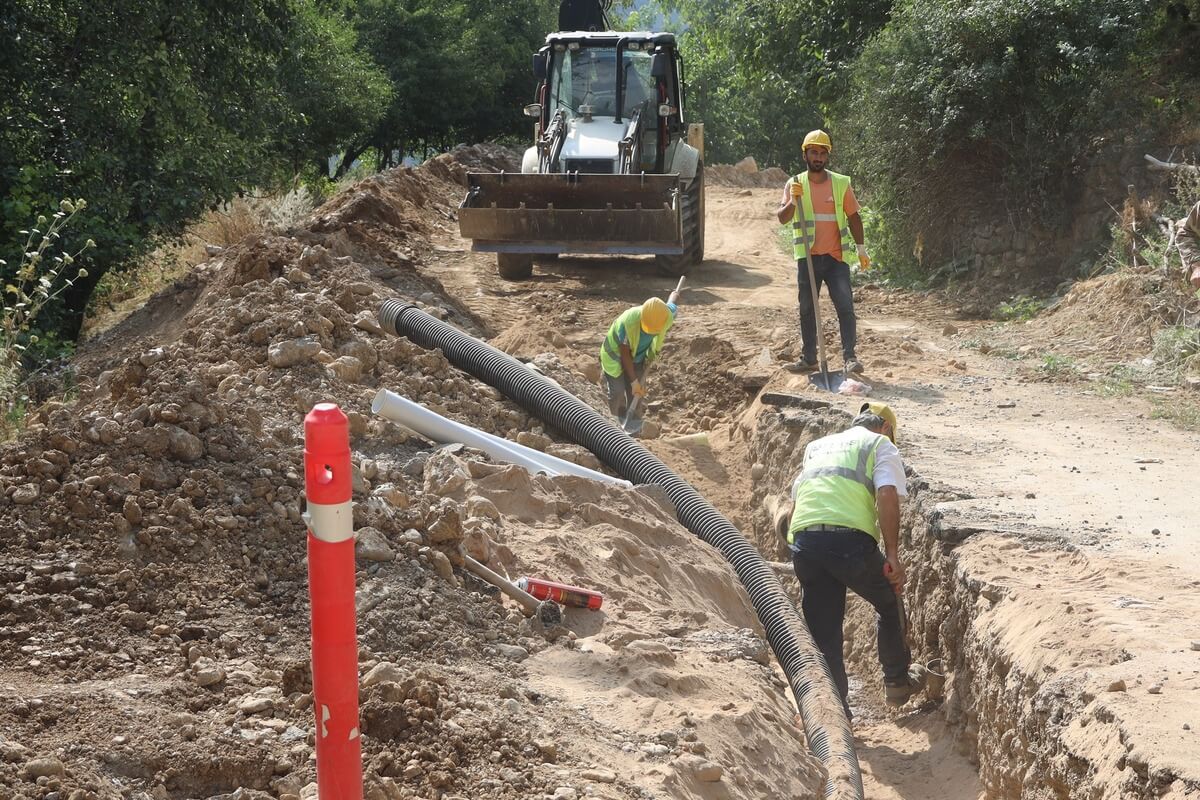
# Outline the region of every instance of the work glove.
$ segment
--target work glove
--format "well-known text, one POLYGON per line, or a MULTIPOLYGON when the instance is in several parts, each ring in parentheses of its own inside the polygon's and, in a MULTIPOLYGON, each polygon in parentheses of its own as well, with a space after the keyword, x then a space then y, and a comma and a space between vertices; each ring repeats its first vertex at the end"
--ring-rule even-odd
POLYGON ((634 380, 631 385, 632 394, 639 399, 646 397, 646 391, 639 380, 634 380))
POLYGON ((867 252, 865 244, 857 244, 857 250, 861 271, 868 271, 871 266, 871 260, 867 252))
POLYGON ((797 181, 792 181, 790 185, 790 193, 794 201, 798 201, 803 195, 803 186, 797 181))

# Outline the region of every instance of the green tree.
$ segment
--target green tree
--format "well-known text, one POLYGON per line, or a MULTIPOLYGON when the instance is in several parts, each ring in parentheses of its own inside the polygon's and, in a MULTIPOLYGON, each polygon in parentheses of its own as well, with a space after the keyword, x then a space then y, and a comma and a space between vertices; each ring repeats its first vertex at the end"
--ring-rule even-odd
POLYGON ((90 293, 103 274, 148 248, 157 236, 174 235, 208 208, 254 186, 272 186, 290 178, 297 164, 313 162, 354 128, 372 121, 370 104, 383 98, 384 81, 361 58, 353 59, 352 40, 324 21, 315 0, 9 0, 0 11, 0 147, 0 258, 14 264, 23 222, 64 195, 89 198, 87 217, 81 226, 97 243, 87 275, 66 290, 57 326, 68 338, 75 338, 90 293))
POLYGON ((386 72, 396 90, 375 130, 351 143, 342 162, 343 170, 370 147, 379 152, 381 168, 388 166, 407 153, 447 147, 461 141, 478 141, 516 132, 528 122, 521 117, 520 108, 531 99, 534 81, 530 72, 530 57, 553 27, 552 1, 536 0, 361 0, 354 11, 354 23, 363 46, 386 72))
POLYGON ((1146 27, 1154 18, 1156 3, 1115 0, 975 0, 952 15, 943 0, 907 0, 890 25, 871 42, 854 65, 852 89, 833 111, 857 173, 870 176, 872 206, 886 217, 890 258, 911 261, 913 250, 922 250, 928 270, 971 256, 955 236, 966 224, 986 220, 1005 220, 1017 226, 1057 223, 1080 186, 1073 178, 1111 131, 1119 136, 1132 135, 1153 107, 1144 72, 1135 67, 1146 27))
POLYGON ((305 159, 313 159, 319 174, 327 174, 329 156, 335 155, 350 141, 376 128, 394 96, 394 86, 385 73, 359 44, 355 29, 348 24, 343 14, 324 13, 313 4, 297 7, 295 25, 279 71, 291 111, 280 139, 290 151, 291 172, 302 172, 305 159))
MULTIPOLYGON (((886 26, 895 0, 734 0, 729 7, 729 25, 725 30, 733 49, 748 68, 756 74, 794 87, 795 96, 801 105, 825 110, 842 97, 848 89, 850 67, 870 38, 886 26)), ((941 13, 952 14, 957 3, 946 3, 941 13)))

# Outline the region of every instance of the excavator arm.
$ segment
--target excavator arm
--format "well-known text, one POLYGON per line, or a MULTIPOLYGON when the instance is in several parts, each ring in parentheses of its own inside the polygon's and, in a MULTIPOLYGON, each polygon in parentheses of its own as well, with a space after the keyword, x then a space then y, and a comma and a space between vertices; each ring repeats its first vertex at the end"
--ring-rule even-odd
POLYGON ((607 13, 613 4, 613 0, 561 0, 559 12, 559 31, 601 31, 610 30, 607 13))

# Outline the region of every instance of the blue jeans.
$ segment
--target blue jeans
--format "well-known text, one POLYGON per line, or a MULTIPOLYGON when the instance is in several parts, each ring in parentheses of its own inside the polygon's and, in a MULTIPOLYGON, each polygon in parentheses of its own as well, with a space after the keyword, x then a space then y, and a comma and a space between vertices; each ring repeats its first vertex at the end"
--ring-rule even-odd
POLYGON ((878 657, 886 680, 904 680, 912 657, 902 634, 898 602, 892 586, 883 573, 885 560, 874 539, 863 531, 798 531, 792 544, 794 570, 803 588, 802 612, 816 644, 822 653, 844 702, 848 693, 848 684, 843 657, 843 625, 848 588, 873 605, 878 615, 877 625, 878 657))
MULTIPOLYGON (((846 361, 856 359, 856 324, 849 266, 827 254, 813 255, 813 269, 818 295, 823 282, 828 287, 829 295, 838 316, 843 356, 846 361)), ((809 286, 806 260, 801 258, 797 262, 799 311, 804 360, 811 363, 816 361, 818 352, 816 324, 812 294, 809 286)))

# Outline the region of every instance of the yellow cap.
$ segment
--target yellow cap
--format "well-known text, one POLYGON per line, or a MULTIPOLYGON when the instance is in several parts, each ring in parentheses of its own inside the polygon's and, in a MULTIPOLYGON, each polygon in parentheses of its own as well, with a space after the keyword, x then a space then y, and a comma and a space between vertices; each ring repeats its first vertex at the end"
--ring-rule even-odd
POLYGON ((894 443, 896 439, 898 425, 895 413, 887 404, 879 402, 865 402, 860 409, 860 413, 869 412, 882 418, 885 422, 889 423, 891 430, 889 437, 894 443))
POLYGON ((812 146, 818 146, 823 147, 830 152, 832 151, 832 146, 830 138, 826 132, 820 129, 809 132, 803 140, 802 151, 812 146))
POLYGON ((670 311, 666 303, 658 297, 651 297, 643 303, 641 311, 641 327, 644 332, 656 335, 664 331, 670 318, 670 311))

